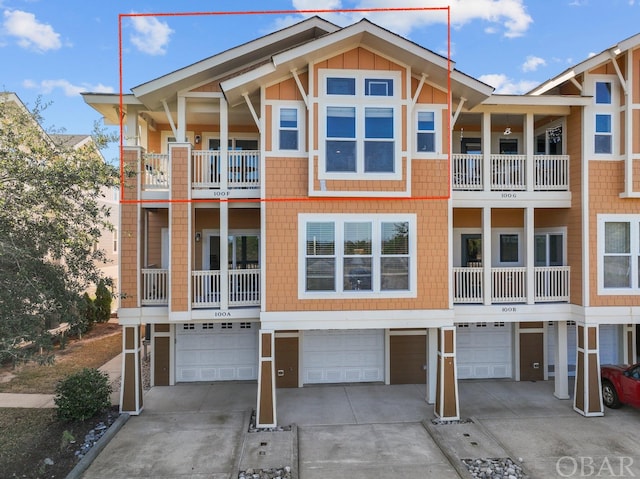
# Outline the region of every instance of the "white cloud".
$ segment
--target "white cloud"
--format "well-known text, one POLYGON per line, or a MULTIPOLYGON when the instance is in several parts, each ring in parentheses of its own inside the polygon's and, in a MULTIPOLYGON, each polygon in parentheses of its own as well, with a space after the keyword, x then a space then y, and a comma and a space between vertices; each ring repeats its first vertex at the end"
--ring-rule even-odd
MULTIPOLYGON (((486 33, 497 33, 503 30, 503 35, 510 38, 522 36, 528 29, 533 20, 526 10, 523 0, 404 0, 401 8, 441 8, 450 5, 451 20, 452 26, 459 27, 475 20, 481 20, 490 23, 485 29, 486 33)), ((358 13, 351 12, 335 13, 317 13, 322 17, 339 25, 343 25, 357 21, 364 16, 374 22, 402 36, 407 36, 412 30, 436 23, 447 23, 446 12, 441 10, 423 11, 374 12, 358 13)), ((293 8, 300 10, 376 9, 384 9, 394 5, 389 5, 389 0, 356 0, 352 1, 342 0, 292 0, 293 8)), ((286 21, 283 26, 291 23, 286 21)))
POLYGON ((135 16, 130 18, 135 31, 130 37, 132 43, 142 52, 151 55, 162 55, 166 53, 166 50, 171 34, 175 32, 165 22, 161 22, 157 19, 153 17, 135 16))
POLYGON ((538 67, 546 65, 546 61, 542 58, 531 55, 529 55, 526 59, 522 66, 522 70, 525 72, 529 72, 536 71, 538 67))
POLYGON ((21 47, 34 50, 38 52, 44 52, 61 48, 60 35, 54 31, 51 25, 39 22, 36 18, 34 14, 19 10, 4 10, 4 29, 8 34, 17 38, 18 43, 21 47))
POLYGON ((66 96, 70 97, 78 95, 83 92, 87 92, 114 93, 114 88, 106 86, 102 84, 93 85, 86 83, 75 85, 65 79, 47 80, 43 80, 39 83, 32 80, 23 80, 23 86, 26 88, 38 90, 40 94, 49 94, 56 89, 61 89, 66 96))
POLYGON ((502 94, 520 94, 528 92, 538 85, 539 83, 535 81, 523 80, 516 81, 503 74, 487 74, 479 77, 479 80, 495 88, 495 93, 502 94))

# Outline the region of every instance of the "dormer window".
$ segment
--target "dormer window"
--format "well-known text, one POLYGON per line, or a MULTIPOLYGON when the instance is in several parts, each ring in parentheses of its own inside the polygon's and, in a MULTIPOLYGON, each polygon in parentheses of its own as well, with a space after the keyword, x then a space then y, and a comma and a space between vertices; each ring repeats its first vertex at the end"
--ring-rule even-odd
POLYGON ((342 179, 354 179, 352 175, 371 175, 372 179, 398 179, 400 174, 399 160, 400 130, 400 99, 396 93, 399 89, 400 72, 355 71, 348 75, 346 70, 320 70, 320 89, 319 110, 321 178, 342 179))

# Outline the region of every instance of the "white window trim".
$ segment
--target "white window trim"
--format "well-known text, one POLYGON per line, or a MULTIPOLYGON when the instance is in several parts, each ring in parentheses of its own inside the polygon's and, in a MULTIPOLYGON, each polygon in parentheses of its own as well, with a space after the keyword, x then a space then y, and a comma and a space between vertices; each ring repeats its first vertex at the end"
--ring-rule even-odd
POLYGON ((442 145, 443 127, 442 122, 443 114, 443 110, 446 109, 446 105, 432 104, 422 104, 417 107, 413 115, 412 136, 413 151, 416 158, 433 158, 440 159, 448 157, 442 151, 442 145), (417 150, 418 118, 418 114, 421 112, 434 112, 434 133, 435 137, 434 152, 422 152, 417 150))
MULTIPOLYGON (((173 131, 168 130, 162 130, 161 133, 161 154, 168 154, 168 142, 169 138, 174 137, 173 131)), ((186 134, 188 143, 191 143, 191 145, 194 145, 194 138, 195 136, 193 131, 187 131, 186 134)))
POLYGON ((271 143, 272 145, 271 152, 281 157, 298 157, 307 155, 306 146, 307 141, 306 124, 306 108, 304 102, 294 101, 281 101, 277 102, 269 102, 272 106, 272 120, 271 143), (297 128, 298 134, 298 150, 280 150, 279 145, 280 119, 280 113, 281 109, 297 109, 297 114, 298 124, 297 128))
POLYGON ((624 295, 631 296, 640 295, 640 282, 638 278, 638 258, 640 255, 640 215, 624 214, 599 214, 597 217, 597 274, 598 294, 603 296, 610 295, 624 295), (628 288, 604 288, 604 268, 605 222, 626 222, 630 223, 630 233, 631 277, 632 287, 628 288))
POLYGON ((349 299, 392 298, 417 298, 417 220, 415 214, 310 214, 300 213, 298 217, 298 299, 328 299, 332 298, 349 299), (380 276, 379 264, 374 264, 372 278, 373 291, 343 291, 343 266, 342 235, 344 224, 349 222, 373 222, 372 243, 373 247, 372 262, 379 262, 381 257, 379 247, 380 243, 379 226, 381 222, 405 222, 409 223, 409 290, 403 291, 394 290, 390 291, 379 290, 380 276), (336 242, 335 246, 336 268, 336 291, 306 291, 306 225, 310 222, 331 222, 335 224, 336 242))
POLYGON ((568 266, 567 259, 567 252, 568 248, 567 241, 567 227, 551 227, 547 228, 536 228, 534 231, 534 249, 535 247, 535 235, 561 235, 563 239, 563 243, 562 260, 563 266, 568 266))
POLYGON ((522 229, 499 229, 497 230, 492 230, 492 238, 491 251, 493 267, 520 267, 524 266, 524 238, 522 229), (518 239, 518 262, 500 262, 500 235, 517 235, 518 239))
MULTIPOLYGON (((258 145, 258 151, 260 148, 260 140, 258 134, 246 133, 239 133, 229 132, 228 136, 228 140, 253 140, 257 141, 258 145)), ((209 140, 214 139, 220 139, 220 132, 202 132, 202 150, 208 150, 208 146, 209 140)))
POLYGON ((318 152, 319 168, 318 179, 356 180, 360 179, 375 180, 402 180, 402 161, 403 157, 402 148, 403 133, 402 128, 403 111, 402 107, 404 103, 400 95, 403 88, 401 71, 355 70, 331 69, 320 69, 318 73, 319 90, 318 109, 318 152), (326 172, 326 109, 331 106, 352 106, 356 108, 356 147, 357 155, 356 172, 326 172), (393 108, 394 148, 394 169, 393 173, 383 172, 364 172, 364 126, 365 122, 364 111, 365 107, 393 108), (326 95, 326 79, 329 77, 356 78, 356 95, 326 95), (393 96, 364 96, 364 79, 377 78, 394 79, 393 96))
POLYGON ((620 135, 619 114, 620 110, 619 83, 616 75, 588 75, 585 82, 586 90, 584 94, 593 96, 593 103, 585 109, 585 132, 591 132, 585 136, 585 152, 590 153, 594 159, 616 159, 619 155, 619 141, 620 135), (596 114, 605 114, 611 116, 611 153, 595 153, 596 119, 596 114), (611 104, 596 104, 596 83, 603 82, 611 83, 611 104))

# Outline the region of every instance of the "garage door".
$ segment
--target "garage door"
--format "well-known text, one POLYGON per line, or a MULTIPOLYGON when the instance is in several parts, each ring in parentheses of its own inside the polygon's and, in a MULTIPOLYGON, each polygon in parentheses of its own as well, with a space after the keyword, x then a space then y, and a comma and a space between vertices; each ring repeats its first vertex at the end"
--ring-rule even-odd
POLYGON ((457 370, 459 379, 484 378, 503 378, 512 376, 512 329, 510 323, 498 322, 483 322, 481 323, 462 323, 457 325, 457 370))
POLYGON ((337 330, 335 331, 308 331, 303 333, 303 376, 305 384, 357 382, 371 382, 384 381, 384 330, 337 330))
MULTIPOLYGON (((576 326, 574 321, 569 321, 567 325, 567 339, 568 361, 568 370, 569 376, 575 376, 576 354, 576 326)), ((549 322, 547 330, 547 357, 549 374, 553 376, 555 369, 555 330, 553 322, 549 322)))
POLYGON ((619 331, 620 325, 600 325, 599 330, 599 334, 600 342, 599 346, 600 356, 600 364, 619 364, 619 331))
POLYGON ((208 381, 257 380, 258 358, 258 328, 255 323, 247 322, 239 323, 189 323, 176 326, 176 381, 181 382, 208 381))
MULTIPOLYGON (((617 364, 619 361, 619 325, 599 325, 599 342, 600 364, 617 364)), ((577 348, 576 343, 577 339, 575 322, 571 321, 567 327, 568 368, 570 377, 575 375, 576 353, 577 348)), ((553 326, 553 322, 550 322, 547 329, 548 343, 548 347, 547 351, 550 375, 553 374, 555 362, 555 330, 553 326)))

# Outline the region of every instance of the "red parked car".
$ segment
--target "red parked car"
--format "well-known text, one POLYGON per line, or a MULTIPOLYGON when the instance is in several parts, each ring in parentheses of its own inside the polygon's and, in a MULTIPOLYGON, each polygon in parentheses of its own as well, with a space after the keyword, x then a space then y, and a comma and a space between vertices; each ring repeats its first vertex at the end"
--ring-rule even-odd
POLYGON ((640 407, 640 363, 631 366, 625 365, 605 365, 601 367, 602 393, 604 405, 610 408, 617 408, 624 404, 636 407, 640 407))

